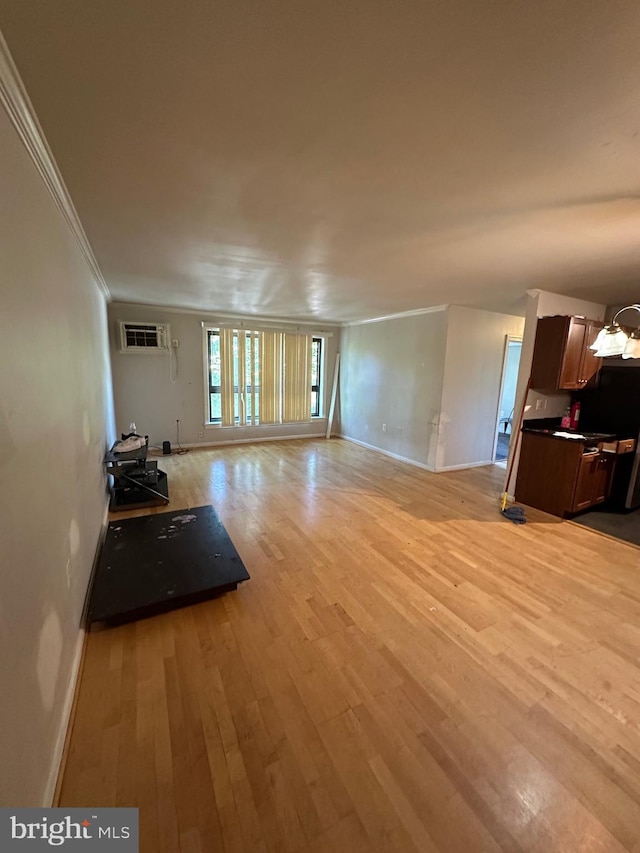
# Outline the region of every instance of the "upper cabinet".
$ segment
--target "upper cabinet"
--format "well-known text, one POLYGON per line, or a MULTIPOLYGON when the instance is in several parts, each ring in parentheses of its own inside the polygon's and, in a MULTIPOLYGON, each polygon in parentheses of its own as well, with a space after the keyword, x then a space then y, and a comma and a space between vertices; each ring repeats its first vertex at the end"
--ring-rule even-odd
POLYGON ((531 388, 539 391, 564 390, 576 390, 595 386, 601 362, 589 348, 604 325, 600 322, 572 316, 553 316, 538 319, 531 377, 531 388))

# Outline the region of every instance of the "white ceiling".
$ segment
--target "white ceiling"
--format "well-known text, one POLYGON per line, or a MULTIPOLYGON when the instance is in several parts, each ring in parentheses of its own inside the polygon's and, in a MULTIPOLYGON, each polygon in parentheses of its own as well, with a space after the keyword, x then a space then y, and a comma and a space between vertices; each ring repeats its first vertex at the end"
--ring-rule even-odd
POLYGON ((630 0, 310 0, 296 3, 279 0, 0 0, 0 23, 114 299, 284 317, 350 321, 451 302, 516 312, 523 293, 532 286, 609 304, 639 300, 640 267, 640 6, 630 0))

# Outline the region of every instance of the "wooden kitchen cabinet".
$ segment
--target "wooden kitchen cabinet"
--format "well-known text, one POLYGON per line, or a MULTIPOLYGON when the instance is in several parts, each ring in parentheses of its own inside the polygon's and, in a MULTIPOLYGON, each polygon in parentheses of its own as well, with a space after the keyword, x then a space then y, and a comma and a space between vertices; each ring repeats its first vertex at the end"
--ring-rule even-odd
POLYGON ((594 489, 592 493, 592 505, 604 502, 610 496, 611 492, 612 482, 616 459, 615 455, 608 453, 600 453, 597 463, 597 469, 594 480, 594 489))
POLYGON ((593 496, 596 489, 596 482, 598 471, 598 463, 600 454, 597 451, 594 453, 583 454, 582 458, 579 463, 576 485, 571 510, 578 512, 591 506, 593 502, 593 496))
POLYGON ((515 491, 516 500, 559 517, 563 517, 586 509, 609 498, 615 461, 615 454, 598 451, 585 451, 584 441, 558 438, 549 435, 525 431, 522 435, 522 446, 515 491))
POLYGON ((603 324, 599 322, 577 317, 561 316, 539 318, 537 326, 531 376, 531 389, 543 391, 566 390, 578 390, 596 385, 601 362, 589 348, 594 341, 603 324))
POLYGON ((603 502, 610 495, 612 478, 615 461, 615 455, 596 451, 591 453, 584 453, 580 462, 573 502, 572 511, 577 512, 603 502))

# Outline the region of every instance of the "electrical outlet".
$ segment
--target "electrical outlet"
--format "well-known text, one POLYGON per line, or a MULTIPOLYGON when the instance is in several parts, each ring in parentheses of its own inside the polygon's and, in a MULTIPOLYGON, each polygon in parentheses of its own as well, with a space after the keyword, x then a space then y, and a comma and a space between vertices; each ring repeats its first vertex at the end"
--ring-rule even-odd
POLYGON ((387 431, 387 427, 386 423, 383 423, 382 426, 382 431, 385 432, 387 431))
POLYGON ((178 349, 179 345, 179 340, 177 339, 173 339, 172 341, 172 345, 174 349, 178 349))
POLYGON ((204 434, 203 430, 200 430, 198 433, 198 437, 199 439, 203 438, 204 434))
POLYGON ((536 411, 538 411, 544 408, 545 406, 545 400, 540 398, 536 400, 536 411))

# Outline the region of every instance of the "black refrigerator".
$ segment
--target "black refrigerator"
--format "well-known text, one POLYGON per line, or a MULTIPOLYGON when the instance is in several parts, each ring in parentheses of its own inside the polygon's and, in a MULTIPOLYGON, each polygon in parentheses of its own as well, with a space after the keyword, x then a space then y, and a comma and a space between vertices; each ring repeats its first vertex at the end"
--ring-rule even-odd
POLYGON ((636 438, 636 452, 618 456, 613 481, 610 506, 623 511, 637 508, 640 504, 640 364, 635 359, 632 363, 620 360, 602 365, 598 387, 592 390, 584 391, 577 396, 581 404, 580 429, 592 432, 614 432, 619 439, 636 438))

